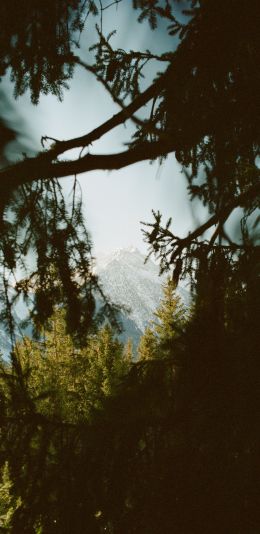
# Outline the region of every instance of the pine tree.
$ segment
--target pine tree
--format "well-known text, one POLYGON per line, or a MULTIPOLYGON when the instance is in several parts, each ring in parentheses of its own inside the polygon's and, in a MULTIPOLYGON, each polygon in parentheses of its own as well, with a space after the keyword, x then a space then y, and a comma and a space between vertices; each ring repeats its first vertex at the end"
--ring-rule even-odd
POLYGON ((141 339, 138 349, 138 354, 140 359, 143 360, 161 358, 167 358, 172 355, 174 343, 182 333, 187 320, 187 312, 180 298, 176 293, 176 287, 173 281, 169 279, 163 286, 163 298, 158 308, 154 313, 155 318, 146 329, 144 334, 141 339))
POLYGON ((90 337, 87 346, 80 349, 75 348, 72 338, 66 333, 66 324, 63 310, 57 310, 50 321, 49 330, 45 330, 44 341, 34 341, 27 338, 16 347, 17 357, 23 371, 27 387, 32 397, 37 399, 37 410, 49 417, 55 417, 64 421, 74 421, 87 420, 95 409, 102 408, 105 399, 114 393, 127 371, 130 362, 124 357, 124 347, 114 335, 112 328, 107 325, 102 328, 94 335, 90 337))
POLYGON ((139 360, 143 361, 157 358, 158 356, 158 352, 159 348, 158 345, 158 340, 154 331, 154 329, 148 326, 146 328, 144 333, 140 340, 140 342, 138 348, 138 356, 139 360))
POLYGON ((1 415, 1 431, 3 438, 0 445, 0 461, 7 459, 10 465, 11 480, 5 467, 3 484, 0 488, 0 507, 2 511, 3 521, 10 521, 12 532, 43 532, 47 534, 54 532, 85 532, 86 523, 92 533, 97 520, 94 515, 98 500, 102 499, 103 471, 103 458, 110 430, 105 431, 107 417, 111 418, 111 407, 120 392, 131 362, 125 357, 123 346, 115 336, 111 327, 106 325, 90 337, 86 347, 75 349, 71 337, 67 335, 63 309, 58 309, 51 320, 50 327, 41 341, 35 341, 27 338, 17 345, 12 361, 3 363, 0 385, 1 404, 3 409, 1 415), (12 488, 15 496, 21 496, 20 506, 13 509, 12 488), (96 467, 92 472, 92 462, 96 467))
POLYGON ((128 339, 124 347, 123 354, 123 356, 126 362, 128 362, 128 364, 131 364, 133 361, 133 356, 134 358, 133 351, 133 342, 131 338, 128 338, 128 339))
POLYGON ((92 401, 95 406, 102 405, 102 399, 103 399, 114 394, 129 366, 129 362, 124 357, 124 346, 114 337, 113 332, 110 326, 106 325, 96 334, 98 335, 92 337, 87 348, 87 357, 89 362, 88 377, 92 397, 92 401))
POLYGON ((170 355, 171 347, 172 342, 178 338, 182 332, 187 318, 187 313, 180 297, 176 292, 176 284, 171 280, 169 279, 163 286, 163 298, 159 307, 155 313, 154 329, 159 339, 159 348, 164 352, 165 356, 170 355))
POLYGON ((12 494, 13 484, 11 480, 9 471, 8 462, 6 461, 0 471, 0 531, 9 532, 13 515, 16 509, 20 506, 21 502, 20 498, 16 499, 12 494))

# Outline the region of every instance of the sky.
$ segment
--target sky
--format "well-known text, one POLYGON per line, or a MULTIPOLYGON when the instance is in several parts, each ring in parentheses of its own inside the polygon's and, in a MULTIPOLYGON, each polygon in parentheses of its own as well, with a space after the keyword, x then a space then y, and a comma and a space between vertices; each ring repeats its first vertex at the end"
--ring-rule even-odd
MULTIPOLYGON (((140 221, 152 222, 152 209, 161 211, 165 222, 171 215, 173 219, 172 231, 178 235, 184 235, 193 227, 198 225, 205 217, 201 208, 193 210, 187 195, 185 178, 174 156, 170 155, 160 167, 158 162, 142 162, 117 171, 110 172, 96 171, 79 175, 78 179, 81 187, 87 227, 91 235, 94 246, 94 255, 101 253, 108 253, 118 248, 133 246, 147 254, 147 246, 143 240, 140 221)), ((59 139, 67 139, 87 133, 120 110, 93 76, 79 67, 70 83, 70 90, 64 92, 64 99, 61 103, 52 95, 42 96, 37 106, 31 105, 29 93, 13 101, 11 95, 10 83, 6 78, 2 83, 14 108, 14 117, 20 117, 21 123, 25 124, 33 149, 40 149, 40 139, 43 134, 59 139)), ((104 12, 103 23, 103 30, 105 34, 117 27, 117 33, 112 42, 113 46, 137 50, 149 48, 154 54, 171 49, 173 42, 167 34, 165 26, 160 27, 156 32, 152 32, 146 22, 141 24, 134 22, 138 15, 130 9, 131 3, 127 1, 117 7, 113 6, 104 12)), ((128 121, 127 125, 117 128, 105 136, 89 150, 93 153, 111 153, 123 150, 123 143, 129 140, 132 128, 128 121)), ((93 31, 87 31, 81 35, 82 58, 84 58, 89 46, 93 43, 93 31)), ((144 82, 144 88, 149 85, 157 69, 153 64, 147 72, 147 78, 144 82)), ((64 178, 63 183, 65 189, 69 190, 72 179, 64 178)), ((92 28, 94 21, 89 21, 92 28)))

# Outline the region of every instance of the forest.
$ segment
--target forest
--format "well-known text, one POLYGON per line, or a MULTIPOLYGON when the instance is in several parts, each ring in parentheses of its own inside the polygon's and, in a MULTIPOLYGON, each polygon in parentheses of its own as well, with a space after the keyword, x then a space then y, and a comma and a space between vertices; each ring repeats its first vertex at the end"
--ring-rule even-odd
MULTIPOLYGON (((19 534, 215 534, 256 534, 260 532, 259 417, 260 413, 259 316, 260 307, 259 260, 260 183, 259 179, 260 51, 259 29, 260 7, 258 0, 114 0, 8 0, 0 3, 2 27, 0 42, 0 92, 5 103, 4 87, 9 87, 17 103, 26 94, 37 107, 43 94, 62 100, 79 69, 89 74, 95 83, 103 88, 118 110, 93 129, 64 140, 43 134, 41 151, 25 151, 21 143, 19 157, 14 159, 7 150, 10 142, 18 139, 17 128, 0 116, 0 320, 11 347, 8 359, 0 352, 0 532, 19 534), (78 177, 92 171, 118 171, 144 161, 164 163, 173 153, 180 167, 191 206, 202 206, 207 218, 183 235, 177 235, 171 218, 164 223, 164 214, 154 209, 151 220, 141 224, 148 257, 154 258, 164 278, 162 297, 135 351, 131 340, 121 343, 120 307, 107 296, 94 269, 92 241, 85 218, 78 177), (121 11, 126 10, 129 22, 149 29, 165 48, 160 54, 138 44, 135 50, 113 46, 121 11), (97 143, 125 123, 131 125, 121 151, 116 146, 101 154, 97 143), (22 301, 29 312, 17 335, 16 305, 22 301), (190 304, 185 307, 178 293, 178 285, 184 282, 189 284, 190 304), (63 186, 65 177, 71 177, 71 194, 63 186), (109 16, 113 26, 107 34, 105 20, 109 16)), ((88 103, 88 85, 84 89, 88 103)))

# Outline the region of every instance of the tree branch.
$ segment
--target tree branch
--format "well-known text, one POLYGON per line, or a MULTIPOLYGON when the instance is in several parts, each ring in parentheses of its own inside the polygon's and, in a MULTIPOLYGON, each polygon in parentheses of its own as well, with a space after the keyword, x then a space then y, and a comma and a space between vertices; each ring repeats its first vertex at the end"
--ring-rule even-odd
MULTIPOLYGON (((182 239, 178 239, 178 243, 170 258, 170 262, 173 263, 178 256, 179 256, 183 249, 190 245, 191 243, 199 237, 204 234, 204 232, 213 226, 218 224, 218 233, 221 229, 221 227, 226 221, 233 210, 238 207, 245 207, 248 202, 249 201, 256 198, 260 195, 260 184, 256 184, 258 185, 253 186, 233 199, 233 201, 211 217, 211 218, 192 232, 182 239)), ((216 237, 216 231, 213 236, 216 237)), ((175 236, 171 236, 176 240, 175 236)))
POLYGON ((173 143, 162 141, 158 141, 153 143, 146 142, 141 144, 137 147, 118 153, 106 155, 95 155, 89 154, 74 161, 67 161, 53 162, 41 156, 25 160, 0 171, 0 185, 2 190, 6 187, 13 190, 24 183, 28 183, 40 179, 49 179, 54 177, 59 178, 91 171, 92 170, 116 170, 141 161, 155 159, 168 153, 175 150, 173 143))
POLYGON ((113 129, 132 117, 133 113, 143 106, 156 95, 160 92, 164 85, 165 75, 163 75, 150 86, 132 102, 126 107, 86 135, 68 140, 64 141, 55 141, 55 145, 47 151, 40 152, 36 157, 29 158, 5 168, 0 171, 0 189, 5 196, 9 196, 10 192, 23 183, 30 182, 40 179, 48 179, 54 177, 58 178, 99 169, 109 170, 118 169, 142 160, 154 159, 176 149, 168 138, 164 140, 152 143, 143 143, 139 146, 120 153, 109 155, 88 155, 75 161, 65 161, 57 162, 57 157, 63 153, 74 148, 84 147, 89 145, 113 129))
POLYGON ((130 118, 132 118, 133 114, 147 103, 156 95, 161 91, 164 85, 165 75, 164 74, 135 99, 135 100, 115 115, 87 134, 79 137, 64 141, 59 141, 47 152, 41 153, 36 157, 41 158, 42 164, 46 161, 49 162, 54 159, 59 155, 71 149, 86 146, 101 138, 104 135, 130 118))
MULTIPOLYGON (((76 56, 75 57, 75 63, 82 67, 87 71, 93 74, 96 78, 103 86, 109 94, 113 100, 120 108, 126 112, 126 107, 123 102, 119 97, 114 94, 108 83, 105 79, 103 79, 101 75, 99 75, 95 68, 91 65, 86 63, 76 56)), ((142 120, 137 117, 133 114, 127 118, 131 119, 135 124, 139 126, 143 126, 144 124, 142 120)))

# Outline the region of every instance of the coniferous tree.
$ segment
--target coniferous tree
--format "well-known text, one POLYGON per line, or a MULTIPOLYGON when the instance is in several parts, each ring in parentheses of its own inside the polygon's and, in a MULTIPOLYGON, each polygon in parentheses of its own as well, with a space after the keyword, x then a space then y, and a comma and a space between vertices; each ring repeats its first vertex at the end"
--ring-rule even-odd
POLYGON ((16 499, 12 494, 12 490, 13 484, 11 480, 8 466, 8 462, 6 461, 3 466, 1 470, 0 485, 0 530, 6 532, 10 532, 12 517, 15 511, 19 506, 21 504, 19 499, 16 499))
POLYGON ((106 407, 117 395, 131 363, 125 358, 123 345, 115 338, 111 327, 105 326, 89 339, 87 347, 79 349, 74 347, 71 339, 66 333, 66 326, 63 310, 57 310, 51 321, 42 341, 34 341, 27 338, 17 345, 12 362, 2 362, 2 371, 0 389, 5 411, 2 415, 1 432, 5 436, 1 444, 0 454, 1 462, 7 461, 10 468, 10 500, 5 491, 6 485, 3 481, 3 507, 9 514, 10 532, 41 532, 45 533, 74 531, 84 532, 87 524, 91 530, 98 522, 94 515, 96 503, 101 499, 100 493, 104 475, 100 469, 92 473, 92 463, 98 462, 102 465, 105 444, 102 427, 106 425, 106 407), (11 504, 16 502, 17 506, 10 512, 11 504))
MULTIPOLYGON (((66 141, 50 139, 51 147, 32 158, 27 158, 1 171, 1 262, 9 273, 22 261, 31 241, 39 259, 38 287, 39 297, 36 301, 41 322, 47 320, 54 310, 49 299, 45 310, 42 304, 43 276, 48 276, 49 259, 46 249, 55 257, 63 288, 63 297, 72 313, 67 314, 71 330, 87 330, 94 312, 92 293, 95 285, 93 278, 84 279, 86 291, 82 292, 73 275, 71 259, 75 250, 80 257, 80 272, 90 273, 90 250, 77 241, 78 229, 76 219, 70 225, 66 224, 52 228, 48 223, 63 203, 52 198, 52 215, 48 217, 45 226, 40 224, 41 218, 32 218, 31 229, 36 228, 38 232, 28 232, 24 243, 17 247, 17 237, 24 234, 18 230, 25 225, 24 215, 17 218, 12 229, 8 223, 7 212, 19 203, 20 193, 24 209, 24 193, 28 198, 29 212, 36 210, 47 184, 48 193, 55 179, 97 169, 118 169, 143 160, 162 158, 173 151, 182 166, 188 180, 188 192, 207 206, 210 215, 207 221, 183 238, 177 236, 161 223, 161 214, 157 214, 146 235, 151 251, 159 255, 162 269, 173 267, 176 282, 182 275, 196 272, 204 248, 211 257, 220 244, 229 256, 237 257, 255 247, 257 219, 256 209, 259 205, 259 171, 257 160, 259 153, 259 78, 257 66, 259 62, 259 43, 258 34, 259 2, 255 0, 249 4, 244 0, 225 2, 187 0, 186 5, 191 7, 180 16, 178 2, 134 1, 133 6, 139 13, 139 22, 147 20, 155 32, 160 19, 169 22, 168 32, 173 39, 171 48, 160 55, 156 55, 149 51, 114 49, 111 43, 113 32, 107 38, 103 33, 102 21, 105 9, 119 7, 117 0, 106 6, 96 1, 55 2, 50 11, 43 5, 36 7, 13 0, 10 6, 0 6, 4 28, 0 44, 0 61, 3 73, 10 68, 19 94, 29 87, 33 99, 37 100, 40 92, 52 91, 57 95, 76 65, 93 74, 104 86, 122 110, 88 134, 66 141), (88 154, 75 160, 60 159, 61 155, 74 148, 87 147, 128 119, 132 119, 137 127, 125 151, 108 155, 88 154), (75 30, 80 32, 91 14, 100 16, 100 25, 97 29, 97 41, 91 48, 93 62, 87 63, 76 54, 75 30), (159 62, 162 72, 142 93, 139 86, 147 62, 159 62), (242 209, 241 223, 242 231, 238 239, 227 232, 226 222, 238 207, 242 209), (153 102, 151 114, 142 120, 134 114, 148 102, 153 102), (208 242, 202 239, 206 230, 212 232, 208 242), (37 236, 45 234, 44 246, 40 246, 37 236), (255 227, 249 223, 255 215, 255 227)), ((6 303, 3 319, 11 326, 10 305, 6 303)), ((26 294, 25 284, 18 290, 26 294)), ((52 294, 57 294, 52 283, 52 294)))
POLYGON ((133 359, 133 342, 131 338, 128 338, 128 339, 124 347, 124 352, 123 352, 125 360, 130 364, 132 363, 133 359))
POLYGON ((56 417, 62 421, 68 421, 87 420, 96 409, 101 409, 105 399, 113 394, 126 373, 130 362, 124 356, 124 347, 115 336, 110 326, 106 325, 89 338, 88 345, 80 349, 75 347, 72 339, 66 332, 66 325, 63 310, 56 310, 49 324, 49 329, 44 331, 44 341, 34 341, 28 338, 16 346, 16 357, 24 376, 25 384, 33 398, 37 399, 37 410, 51 419, 56 417))
MULTIPOLYGON (((75 388, 75 380, 62 373, 55 392, 55 369, 50 372, 50 387, 38 392, 30 384, 30 366, 23 368, 18 358, 13 357, 12 373, 3 365, 4 386, 1 393, 1 459, 7 455, 13 489, 23 502, 13 516, 13 532, 33 533, 41 515, 42 528, 46 533, 59 532, 97 532, 162 534, 174 531, 187 534, 222 532, 254 533, 259 531, 259 479, 257 475, 259 452, 257 420, 259 405, 259 330, 257 320, 259 305, 259 250, 257 233, 259 198, 259 0, 201 1, 186 1, 192 9, 178 21, 178 2, 136 0, 133 4, 140 14, 139 21, 147 19, 153 29, 162 18, 169 22, 169 34, 178 36, 179 42, 159 57, 149 52, 114 49, 99 27, 93 63, 89 65, 72 53, 68 23, 77 12, 78 2, 68 18, 62 1, 48 23, 52 33, 51 46, 57 42, 59 54, 48 55, 48 32, 42 32, 46 18, 45 8, 39 9, 39 24, 34 25, 34 11, 26 8, 12 30, 13 18, 9 6, 1 5, 6 43, 0 42, 2 71, 11 68, 19 92, 30 85, 32 97, 35 101, 42 89, 58 91, 75 64, 96 75, 122 110, 91 132, 67 141, 53 140, 50 148, 1 171, 0 226, 0 259, 4 274, 1 289, 2 319, 13 334, 13 326, 8 291, 9 276, 24 259, 31 246, 37 253, 37 271, 17 286, 17 293, 28 295, 32 282, 36 291, 34 316, 40 325, 52 316, 55 305, 67 304, 69 331, 87 332, 94 310, 92 291, 96 283, 91 274, 91 247, 83 229, 80 209, 72 209, 72 216, 65 211, 57 178, 97 169, 118 169, 136 162, 165 156, 173 151, 184 170, 192 198, 200 199, 209 210, 209 219, 180 239, 170 229, 170 220, 165 228, 160 213, 156 213, 145 234, 151 251, 160 257, 162 270, 172 267, 174 280, 191 274, 195 299, 193 317, 184 332, 166 339, 166 355, 171 344, 174 364, 180 364, 177 380, 168 371, 168 356, 143 361, 131 366, 123 392, 110 396, 116 384, 108 334, 102 334, 102 342, 94 341, 96 356, 104 346, 103 357, 83 368, 91 397, 84 396, 88 423, 79 427, 72 418, 63 388, 75 388), (59 158, 70 149, 87 147, 129 118, 138 127, 124 152, 103 155, 90 153, 74 161, 59 158), (155 60, 167 67, 142 93, 139 83, 145 64, 155 60), (241 208, 241 228, 237 234, 231 232, 227 222, 237 208, 241 208), (149 115, 143 120, 134 114, 148 102, 152 103, 149 115), (36 409, 47 405, 51 398, 51 420, 36 409), (75 272, 83 274, 84 287, 75 279, 75 272), (63 36, 70 46, 64 48, 58 39, 63 36), (39 37, 42 44, 38 49, 34 41, 39 37), (59 419, 59 409, 68 406, 59 419), (204 231, 212 233, 203 241, 204 231), (56 275, 53 281, 53 259, 56 275)), ((94 10, 95 2, 82 2, 83 8, 94 10)), ((23 8, 16 0, 12 5, 23 8)))
POLYGON ((144 334, 141 339, 138 349, 139 358, 143 360, 159 358, 166 358, 173 355, 173 348, 174 344, 183 331, 185 324, 187 321, 187 313, 179 295, 177 295, 175 283, 169 279, 163 286, 163 297, 158 308, 154 313, 155 318, 146 329, 144 334))
POLYGON ((154 359, 158 357, 158 340, 154 331, 151 327, 147 326, 143 335, 140 340, 138 348, 138 355, 139 359, 144 361, 145 360, 154 359))
POLYGON ((127 371, 129 363, 124 357, 123 346, 114 336, 113 332, 110 326, 106 325, 100 330, 96 336, 92 337, 89 341, 89 346, 83 350, 83 354, 86 349, 86 354, 88 361, 88 379, 90 386, 90 393, 93 405, 97 408, 101 406, 104 399, 114 394, 118 385, 119 385, 127 371))
POLYGON ((161 304, 155 312, 154 330, 158 337, 159 341, 160 350, 162 350, 166 357, 171 355, 171 348, 172 342, 178 338, 182 333, 186 320, 187 313, 179 295, 176 292, 176 286, 174 282, 170 280, 163 286, 163 298, 161 304))

